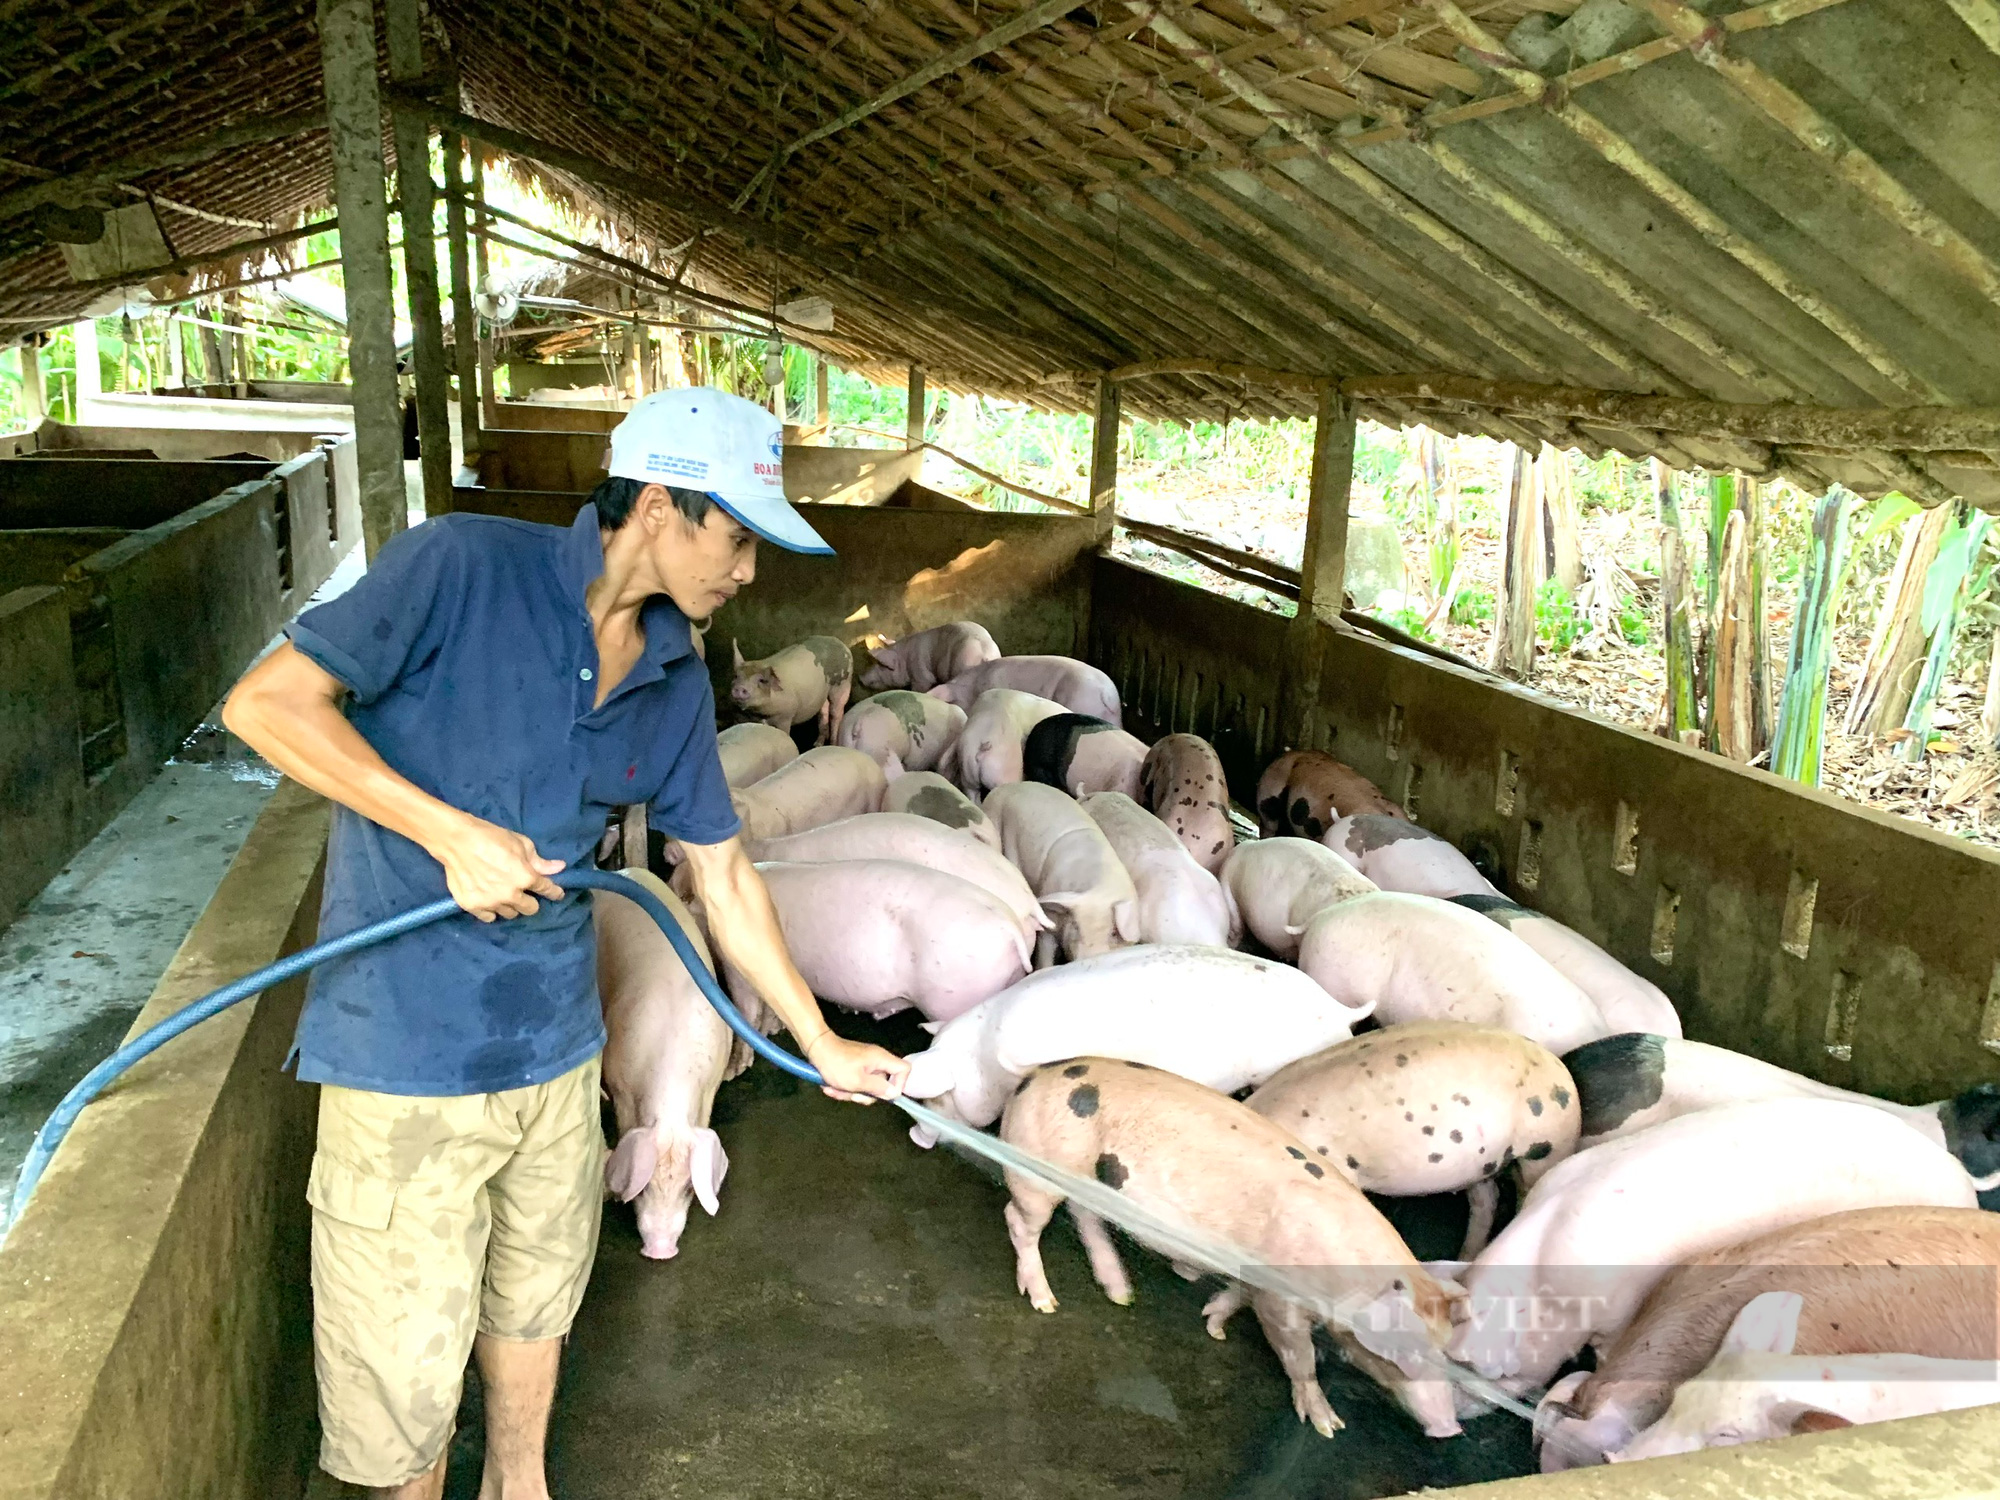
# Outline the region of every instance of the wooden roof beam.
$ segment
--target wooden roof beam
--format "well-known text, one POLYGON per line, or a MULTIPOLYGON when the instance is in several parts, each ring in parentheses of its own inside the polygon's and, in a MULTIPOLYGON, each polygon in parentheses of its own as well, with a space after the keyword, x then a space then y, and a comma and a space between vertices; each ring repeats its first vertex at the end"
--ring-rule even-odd
POLYGON ((1722 218, 1643 155, 1630 141, 1515 59, 1505 46, 1452 0, 1428 0, 1431 7, 1451 31, 1510 84, 1546 105, 1546 113, 1571 130, 1582 142, 1633 179, 1687 222, 1709 244, 1737 261, 1792 304, 1821 324, 1905 397, 1940 400, 1938 389, 1903 365, 1895 356, 1818 293, 1796 281, 1776 260, 1751 241, 1736 233, 1722 218))
MULTIPOLYGON (((1150 26, 1170 45, 1193 60, 1233 94, 1306 146, 1313 156, 1361 192, 1386 216, 1423 236, 1501 288, 1604 361, 1636 379, 1681 390, 1684 384, 1643 357, 1630 353, 1575 310, 1539 288, 1351 156, 1344 147, 1329 140, 1311 119, 1288 109, 1222 60, 1163 11, 1150 14, 1150 26)), ((1130 10, 1147 12, 1147 0, 1122 0, 1130 10)))
POLYGON ((1897 408, 1825 408, 1790 403, 1742 404, 1524 383, 1483 381, 1439 374, 1354 378, 1343 383, 1343 393, 1354 399, 1382 398, 1418 403, 1446 403, 1539 418, 1558 418, 1626 428, 1642 428, 1754 442, 1815 445, 1840 451, 1889 450, 1922 452, 1961 449, 2000 452, 2000 408, 1925 406, 1897 408))
POLYGON ((2000 302, 2000 266, 1905 187, 1833 123, 1793 90, 1752 62, 1726 50, 1726 31, 1680 0, 1632 0, 1686 46, 1693 56, 1732 84, 1891 222, 1931 248, 1945 264, 1979 290, 1990 301, 2000 302))

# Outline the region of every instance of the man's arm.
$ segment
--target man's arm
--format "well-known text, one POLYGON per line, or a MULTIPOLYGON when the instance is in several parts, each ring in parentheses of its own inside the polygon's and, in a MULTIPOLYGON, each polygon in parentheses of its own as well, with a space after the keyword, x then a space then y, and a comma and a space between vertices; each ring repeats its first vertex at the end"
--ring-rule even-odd
POLYGON ((905 1060, 881 1048, 841 1038, 827 1026, 817 1002, 791 960, 767 888, 735 837, 716 845, 681 844, 716 947, 747 978, 788 1029, 806 1057, 825 1077, 830 1097, 864 1103, 898 1094, 910 1068, 905 1060))
POLYGON ((223 724, 289 777, 418 844, 441 863, 452 898, 482 921, 535 913, 538 895, 559 901, 564 893, 548 877, 563 869, 561 861, 539 858, 531 840, 459 810, 426 793, 392 770, 340 710, 346 686, 286 641, 249 672, 231 692, 223 707, 223 724))

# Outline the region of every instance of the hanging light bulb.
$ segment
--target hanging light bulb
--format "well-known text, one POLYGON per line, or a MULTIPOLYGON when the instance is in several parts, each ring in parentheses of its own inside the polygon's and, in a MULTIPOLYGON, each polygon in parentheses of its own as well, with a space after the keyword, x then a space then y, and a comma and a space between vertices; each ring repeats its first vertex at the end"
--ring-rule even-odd
POLYGON ((767 352, 763 364, 763 373, 767 385, 774 391, 783 388, 785 381, 785 373, 782 344, 774 343, 767 346, 767 352))

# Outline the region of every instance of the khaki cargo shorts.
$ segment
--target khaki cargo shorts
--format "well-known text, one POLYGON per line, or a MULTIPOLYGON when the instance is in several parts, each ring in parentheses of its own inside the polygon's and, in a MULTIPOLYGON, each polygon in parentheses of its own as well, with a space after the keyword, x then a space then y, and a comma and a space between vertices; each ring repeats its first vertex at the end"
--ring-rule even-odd
POLYGON ((449 1097, 410 1097, 323 1086, 310 1184, 315 1360, 322 1430, 321 1466, 340 1480, 386 1488, 422 1475, 436 1463, 452 1433, 465 1369, 476 1331, 508 1340, 535 1341, 566 1335, 581 1302, 595 1252, 601 1215, 604 1148, 599 1121, 599 1061, 595 1058, 548 1083, 498 1093, 449 1097))

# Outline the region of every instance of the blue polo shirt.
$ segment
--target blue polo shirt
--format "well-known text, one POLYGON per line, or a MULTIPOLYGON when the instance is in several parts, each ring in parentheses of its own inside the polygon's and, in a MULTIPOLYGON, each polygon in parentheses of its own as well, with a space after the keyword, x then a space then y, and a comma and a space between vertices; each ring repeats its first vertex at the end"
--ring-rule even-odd
MULTIPOLYGON (((586 503, 569 529, 468 514, 433 519, 389 541, 352 590, 303 614, 286 631, 294 646, 349 688, 348 719, 394 770, 441 801, 530 838, 541 855, 574 866, 588 859, 614 807, 645 801, 653 826, 682 841, 712 845, 739 829, 719 759, 711 687, 683 614, 663 595, 642 608, 643 653, 601 708, 596 706, 598 658, 584 591, 605 567, 596 507, 586 503)), ((322 966, 313 973, 296 1038, 299 1078, 393 1094, 443 1096, 500 1091, 548 1081, 589 1059, 604 1046, 587 894, 542 902, 535 916, 484 923, 458 916, 322 966)), ((319 935, 329 938, 448 895, 441 865, 415 843, 336 805, 327 859, 319 935)))

